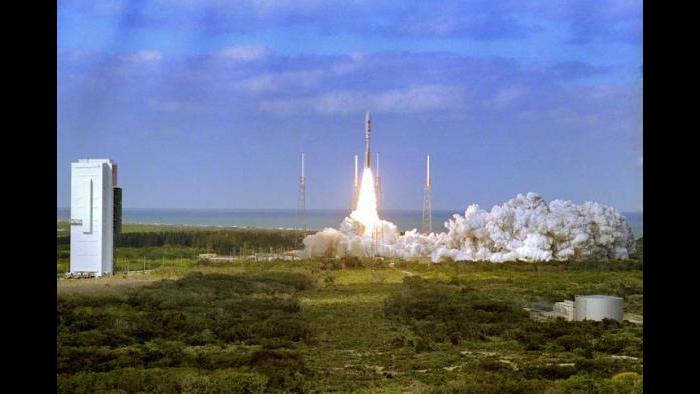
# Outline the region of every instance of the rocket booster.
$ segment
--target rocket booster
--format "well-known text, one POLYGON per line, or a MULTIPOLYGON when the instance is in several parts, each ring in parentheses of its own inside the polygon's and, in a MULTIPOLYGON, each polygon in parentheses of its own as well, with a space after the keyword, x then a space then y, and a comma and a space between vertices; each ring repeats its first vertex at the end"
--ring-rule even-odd
POLYGON ((366 112, 365 125, 365 168, 369 169, 371 166, 370 139, 371 137, 371 116, 370 112, 366 112))

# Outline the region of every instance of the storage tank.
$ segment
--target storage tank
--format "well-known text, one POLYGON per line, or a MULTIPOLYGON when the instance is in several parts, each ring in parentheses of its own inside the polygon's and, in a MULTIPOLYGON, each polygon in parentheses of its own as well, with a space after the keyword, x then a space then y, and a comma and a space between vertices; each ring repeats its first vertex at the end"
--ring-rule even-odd
POLYGON ((588 295, 584 296, 575 296, 575 320, 579 321, 584 320, 592 320, 599 321, 606 318, 616 320, 621 322, 623 319, 623 300, 621 297, 602 295, 588 295))

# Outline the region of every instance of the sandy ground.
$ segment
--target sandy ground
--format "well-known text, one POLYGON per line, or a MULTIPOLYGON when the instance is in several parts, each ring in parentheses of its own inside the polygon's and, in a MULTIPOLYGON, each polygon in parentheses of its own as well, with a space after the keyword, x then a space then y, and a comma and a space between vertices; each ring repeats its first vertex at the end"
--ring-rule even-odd
POLYGON ((623 318, 624 320, 628 320, 631 322, 636 324, 643 325, 643 315, 636 314, 630 313, 625 313, 623 314, 623 318))
POLYGON ((122 292, 127 289, 146 285, 154 282, 156 279, 145 277, 140 278, 136 276, 132 277, 114 276, 115 277, 101 278, 69 279, 61 278, 57 279, 57 292, 59 295, 72 294, 105 294, 122 292))
MULTIPOLYGON (((556 318, 556 315, 551 311, 544 311, 528 308, 523 308, 530 313, 530 317, 536 320, 541 321, 552 319, 556 318)), ((643 315, 628 313, 623 313, 623 320, 627 320, 634 324, 643 325, 643 315)))

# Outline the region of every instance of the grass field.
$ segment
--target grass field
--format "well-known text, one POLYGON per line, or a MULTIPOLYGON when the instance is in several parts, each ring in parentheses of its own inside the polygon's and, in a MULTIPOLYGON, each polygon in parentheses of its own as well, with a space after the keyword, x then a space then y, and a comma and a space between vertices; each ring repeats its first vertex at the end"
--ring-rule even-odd
MULTIPOLYGON (((152 232, 193 231, 220 231, 224 229, 246 231, 251 228, 237 227, 211 226, 199 226, 159 224, 144 224, 122 223, 122 233, 152 232)), ((57 220, 57 236, 69 235, 70 227, 69 221, 65 220, 57 220)), ((268 231, 292 231, 290 230, 283 230, 271 229, 268 231)))
POLYGON ((182 267, 166 266, 142 273, 92 280, 58 280, 59 315, 66 319, 59 323, 59 392, 127 391, 198 392, 264 391, 345 392, 641 392, 642 327, 628 323, 603 327, 567 323, 554 328, 520 315, 521 307, 537 302, 552 302, 581 293, 604 293, 625 296, 625 312, 642 313, 642 270, 587 269, 573 266, 516 264, 462 263, 435 265, 424 262, 352 261, 349 269, 338 261, 240 262, 217 267, 193 263, 182 267), (492 321, 504 329, 470 335, 489 319, 460 328, 460 324, 476 320, 473 309, 460 307, 458 296, 465 289, 491 307, 507 308, 516 320, 492 321), (390 299, 395 307, 417 300, 423 302, 406 309, 430 311, 425 317, 387 313, 390 299), (441 338, 431 335, 447 322, 457 334, 441 338), (554 331, 554 337, 534 340, 522 334, 545 332, 554 331), (290 275, 288 284, 265 287, 281 275, 290 275), (203 273, 195 287, 188 278, 194 273, 203 273), (236 327, 236 336, 220 327, 227 323, 236 327), (225 311, 234 315, 256 315, 251 320, 232 318, 225 311), (458 308, 440 315, 440 304, 458 308), (417 294, 410 286, 422 277, 417 294), (150 327, 139 321, 150 315, 150 327), (452 294, 446 299, 434 298, 446 293, 452 294), (215 311, 225 312, 219 316, 208 316, 215 311), (303 332, 294 338, 284 335, 303 332))
MULTIPOLYGON (((522 308, 546 305, 581 294, 609 294, 624 297, 625 313, 643 314, 643 273, 641 255, 630 261, 520 263, 467 262, 435 264, 425 261, 330 259, 212 263, 197 262, 195 255, 210 251, 178 245, 119 248, 115 276, 96 279, 57 280, 58 302, 58 392, 121 392, 209 393, 247 392, 362 392, 497 393, 641 392, 643 356, 642 326, 633 323, 536 321, 522 308)), ((66 243, 58 243, 57 272, 67 269, 69 252, 66 243)), ((162 232, 161 226, 124 226, 126 232, 162 232)), ((183 227, 164 226, 181 232, 183 227)))

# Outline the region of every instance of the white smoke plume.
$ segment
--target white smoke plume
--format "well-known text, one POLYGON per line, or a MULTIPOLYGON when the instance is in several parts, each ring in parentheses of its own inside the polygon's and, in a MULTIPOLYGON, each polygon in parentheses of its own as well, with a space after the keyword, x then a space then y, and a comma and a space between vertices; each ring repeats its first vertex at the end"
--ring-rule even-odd
POLYGON ((311 257, 374 256, 392 257, 405 259, 423 257, 429 257, 434 263, 448 260, 463 261, 481 260, 499 262, 516 260, 533 261, 596 259, 627 259, 633 250, 635 242, 626 218, 611 207, 592 202, 576 205, 569 201, 555 200, 549 203, 536 193, 519 194, 500 206, 494 206, 489 213, 476 205, 469 205, 463 216, 456 214, 444 223, 446 231, 436 234, 420 234, 414 229, 401 234, 395 224, 380 219, 374 226, 372 234, 366 235, 362 224, 350 217, 345 218, 339 229, 327 228, 304 239, 307 255, 311 257))

